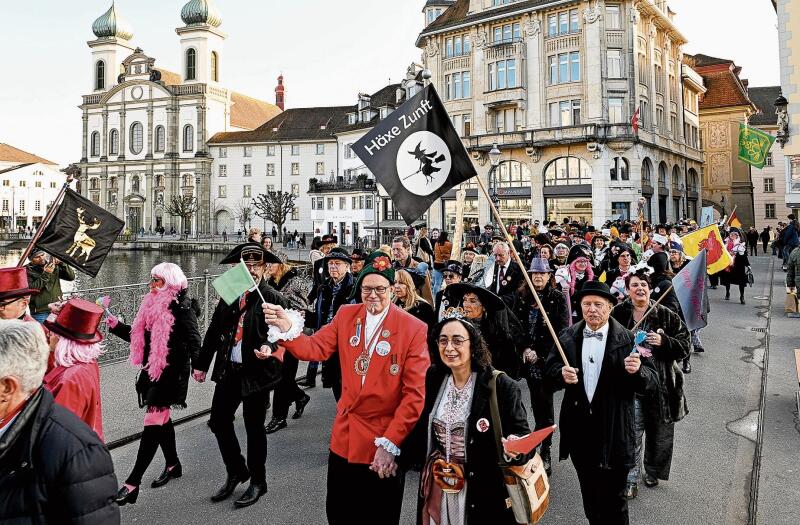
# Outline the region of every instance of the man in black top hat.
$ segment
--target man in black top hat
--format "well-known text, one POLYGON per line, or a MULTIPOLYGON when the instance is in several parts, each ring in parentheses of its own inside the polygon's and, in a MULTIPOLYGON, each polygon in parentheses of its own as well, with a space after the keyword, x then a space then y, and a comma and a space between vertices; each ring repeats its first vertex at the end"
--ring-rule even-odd
POLYGON ((556 389, 565 388, 559 421, 561 435, 559 459, 571 458, 579 478, 585 514, 591 525, 625 525, 629 523, 627 501, 623 495, 628 471, 635 463, 634 396, 656 389, 658 384, 657 374, 651 359, 641 359, 635 348, 633 334, 609 315, 617 300, 605 283, 590 280, 576 295, 580 305, 583 319, 561 333, 559 339, 570 366, 565 366, 557 350, 553 347, 547 359, 545 372, 556 389))
POLYGON ((216 503, 231 497, 238 484, 250 480, 250 486, 234 505, 238 507, 253 505, 267 491, 266 476, 267 439, 264 427, 269 390, 277 386, 281 378, 282 351, 270 354, 267 339, 268 328, 262 313, 262 299, 288 307, 288 301, 268 284, 265 278, 266 264, 282 262, 275 254, 264 249, 260 244, 248 242, 235 247, 219 264, 235 264, 244 260, 259 290, 247 291, 230 306, 221 299, 213 313, 193 375, 198 382, 205 381, 206 373, 215 354, 216 358, 211 379, 216 382, 212 403, 209 425, 216 438, 227 473, 226 483, 210 499, 216 503), (243 407, 244 424, 247 437, 247 460, 242 454, 233 423, 234 415, 240 403, 243 407))

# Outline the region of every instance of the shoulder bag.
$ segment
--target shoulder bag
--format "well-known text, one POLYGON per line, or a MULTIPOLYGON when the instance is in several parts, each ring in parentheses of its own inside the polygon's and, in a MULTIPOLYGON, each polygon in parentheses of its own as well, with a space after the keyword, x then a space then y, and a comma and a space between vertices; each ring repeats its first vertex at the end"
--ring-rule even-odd
POLYGON ((496 388, 497 377, 505 372, 494 370, 490 385, 490 408, 494 431, 499 464, 509 496, 506 501, 512 508, 516 522, 520 524, 534 524, 540 521, 549 505, 549 482, 541 459, 537 452, 525 465, 511 465, 506 462, 502 442, 502 430, 496 388))

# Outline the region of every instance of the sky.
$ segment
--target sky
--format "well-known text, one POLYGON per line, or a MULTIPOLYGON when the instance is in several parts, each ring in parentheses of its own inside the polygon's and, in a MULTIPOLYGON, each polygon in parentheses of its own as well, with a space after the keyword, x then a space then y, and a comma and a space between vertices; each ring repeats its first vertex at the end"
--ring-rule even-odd
MULTIPOLYGON (((285 74, 286 108, 355 104, 357 92, 375 92, 391 81, 400 81, 410 63, 421 61, 421 51, 413 45, 423 25, 422 0, 215 0, 223 19, 221 29, 228 34, 221 60, 224 86, 273 103, 277 75, 285 74)), ((66 165, 79 160, 81 151, 81 96, 91 92, 91 54, 86 42, 94 38, 90 24, 108 8, 111 0, 30 0, 6 4, 0 22, 0 43, 5 52, 0 82, 0 141, 66 165)), ((675 24, 689 41, 683 51, 733 59, 753 86, 779 85, 778 47, 775 11, 767 0, 669 0, 669 4, 677 14, 675 24)), ((174 29, 181 26, 180 9, 186 0, 116 0, 117 11, 133 29, 133 43, 156 60, 155 66, 178 71, 180 40, 174 29)))

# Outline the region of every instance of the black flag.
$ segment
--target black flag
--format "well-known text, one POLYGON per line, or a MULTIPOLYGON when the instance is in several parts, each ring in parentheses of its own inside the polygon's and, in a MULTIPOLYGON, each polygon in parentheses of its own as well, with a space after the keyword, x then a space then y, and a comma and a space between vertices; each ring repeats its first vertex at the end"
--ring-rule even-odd
POLYGON ((404 103, 353 145, 352 149, 371 171, 387 191, 397 209, 409 226, 417 219, 442 195, 458 184, 476 175, 474 167, 445 109, 432 85, 428 85, 419 93, 404 103))
POLYGON ((59 207, 37 242, 36 247, 65 262, 77 269, 95 278, 105 258, 125 224, 122 220, 68 188, 59 207))

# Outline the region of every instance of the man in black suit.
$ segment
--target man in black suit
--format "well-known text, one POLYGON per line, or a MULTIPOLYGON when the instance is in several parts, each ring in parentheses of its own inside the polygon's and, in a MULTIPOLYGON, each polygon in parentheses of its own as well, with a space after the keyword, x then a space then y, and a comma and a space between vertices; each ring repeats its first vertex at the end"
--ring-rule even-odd
POLYGON ((505 242, 496 242, 492 250, 495 260, 493 278, 491 284, 487 288, 492 292, 501 297, 506 304, 512 309, 515 301, 515 296, 524 278, 522 271, 516 262, 511 260, 510 246, 505 242))
POLYGON ((635 464, 634 405, 635 394, 657 389, 657 374, 650 358, 642 358, 634 350, 634 335, 610 316, 616 298, 605 283, 590 280, 578 293, 583 319, 564 331, 558 338, 571 366, 565 366, 557 350, 553 348, 546 362, 546 372, 556 389, 565 388, 559 423, 561 432, 560 461, 571 457, 579 479, 585 514, 591 525, 628 525, 628 503, 623 494, 628 469, 635 464))

